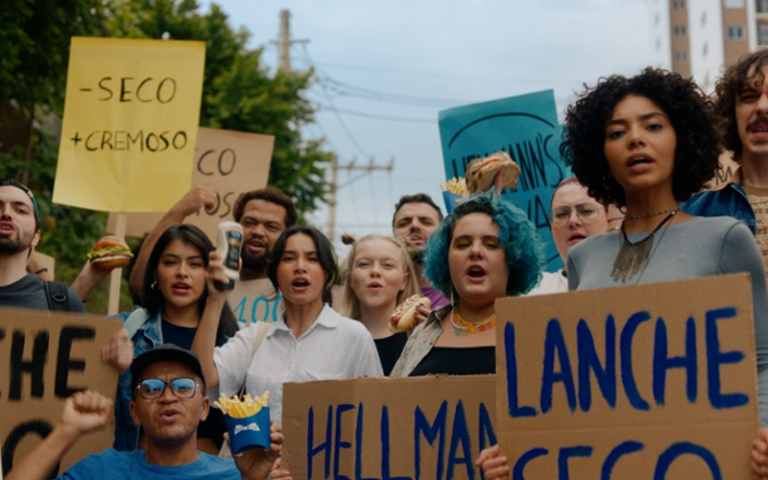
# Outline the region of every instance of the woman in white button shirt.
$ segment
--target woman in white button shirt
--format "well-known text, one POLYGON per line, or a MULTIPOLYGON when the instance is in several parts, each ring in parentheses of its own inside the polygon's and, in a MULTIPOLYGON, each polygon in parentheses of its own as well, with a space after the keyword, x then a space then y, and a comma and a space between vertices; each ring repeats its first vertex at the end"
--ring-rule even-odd
MULTIPOLYGON (((330 287, 337 274, 336 260, 331 244, 321 232, 312 227, 296 225, 286 230, 276 243, 271 253, 267 273, 274 287, 282 292, 285 311, 275 323, 263 328, 259 322, 241 331, 221 347, 214 348, 213 342, 217 319, 207 318, 200 324, 192 349, 200 358, 209 389, 219 386, 219 392, 228 396, 235 395, 244 384, 247 392, 254 396, 261 395, 267 390, 272 391, 269 402, 272 419, 280 423, 282 414, 282 383, 382 375, 381 365, 371 335, 361 323, 341 316, 323 300, 330 298, 330 287), (260 329, 263 338, 257 347, 260 329)), ((214 278, 222 279, 220 262, 212 262, 211 287, 214 278)), ((226 301, 226 292, 216 291, 216 301, 226 301)))

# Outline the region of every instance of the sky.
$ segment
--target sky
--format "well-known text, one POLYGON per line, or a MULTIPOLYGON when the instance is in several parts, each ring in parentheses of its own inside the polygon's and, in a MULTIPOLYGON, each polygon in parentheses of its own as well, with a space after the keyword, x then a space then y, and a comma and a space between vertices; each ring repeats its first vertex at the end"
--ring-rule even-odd
MULTIPOLYGON (((304 136, 326 138, 326 147, 338 155, 340 165, 369 163, 385 166, 393 159, 392 171, 355 172, 339 171, 334 243, 339 247, 338 234, 346 232, 361 236, 367 233, 390 234, 393 207, 400 196, 425 191, 442 206, 440 184, 445 182, 437 118, 439 110, 554 88, 559 117, 585 83, 593 86, 599 77, 617 73, 631 76, 650 63, 649 8, 645 0, 356 0, 303 0, 289 1, 217 0, 235 28, 244 27, 251 33, 249 48, 264 47, 262 61, 273 69, 278 63, 278 47, 270 42, 278 38, 280 10, 291 11, 291 39, 309 41, 291 48, 291 67, 300 71, 313 67, 318 79, 305 95, 319 109, 315 124, 304 127, 304 136)), ((308 217, 311 223, 326 231, 327 215, 325 206, 308 217)), ((201 1, 203 13, 208 11, 210 0, 201 1)))

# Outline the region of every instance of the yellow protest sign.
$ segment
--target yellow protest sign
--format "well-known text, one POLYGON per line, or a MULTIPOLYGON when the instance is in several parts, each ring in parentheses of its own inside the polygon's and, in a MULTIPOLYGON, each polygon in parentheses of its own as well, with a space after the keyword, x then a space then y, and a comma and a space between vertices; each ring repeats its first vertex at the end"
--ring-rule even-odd
POLYGON ((53 202, 96 210, 120 212, 166 210, 190 188, 200 109, 205 51, 205 42, 144 40, 72 37, 62 133, 53 202))

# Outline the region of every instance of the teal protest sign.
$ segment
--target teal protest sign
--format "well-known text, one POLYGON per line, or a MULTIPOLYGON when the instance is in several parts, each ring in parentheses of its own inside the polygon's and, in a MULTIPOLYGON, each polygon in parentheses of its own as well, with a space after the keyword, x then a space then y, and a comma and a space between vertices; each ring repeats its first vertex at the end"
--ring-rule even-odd
POLYGON ((569 175, 569 170, 562 161, 558 151, 561 135, 561 127, 558 123, 553 90, 529 94, 444 110, 439 113, 439 124, 446 176, 446 180, 464 176, 466 165, 473 160, 503 150, 507 152, 519 166, 521 170, 517 191, 505 191, 504 197, 526 212, 546 244, 548 270, 553 271, 563 266, 554 244, 549 226, 549 208, 552 194, 558 183, 569 175))

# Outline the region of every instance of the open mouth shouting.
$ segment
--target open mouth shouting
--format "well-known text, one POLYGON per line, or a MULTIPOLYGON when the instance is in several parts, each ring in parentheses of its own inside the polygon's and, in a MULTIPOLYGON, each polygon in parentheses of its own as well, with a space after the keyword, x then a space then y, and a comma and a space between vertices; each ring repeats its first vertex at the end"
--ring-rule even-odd
POLYGON ((172 423, 176 421, 180 414, 175 408, 167 408, 160 411, 158 416, 162 423, 172 423))
POLYGON ((747 131, 751 134, 756 136, 768 138, 768 118, 763 117, 759 117, 751 122, 747 125, 747 131))
POLYGON ((485 279, 487 273, 485 269, 478 265, 472 265, 467 270, 467 276, 471 282, 479 282, 485 279))
POLYGON ((252 239, 247 242, 244 246, 246 250, 250 253, 255 254, 259 254, 263 253, 267 250, 267 246, 266 242, 260 239, 252 239))
POLYGON ((8 221, 0 221, 0 234, 9 234, 13 233, 17 230, 16 229, 12 222, 8 221))
POLYGON ((301 277, 294 279, 291 283, 292 289, 297 292, 303 292, 309 289, 310 283, 308 279, 301 277))
POLYGON ((569 235, 569 236, 567 240, 569 246, 572 246, 578 243, 587 238, 588 237, 584 234, 580 232, 574 232, 569 235))

